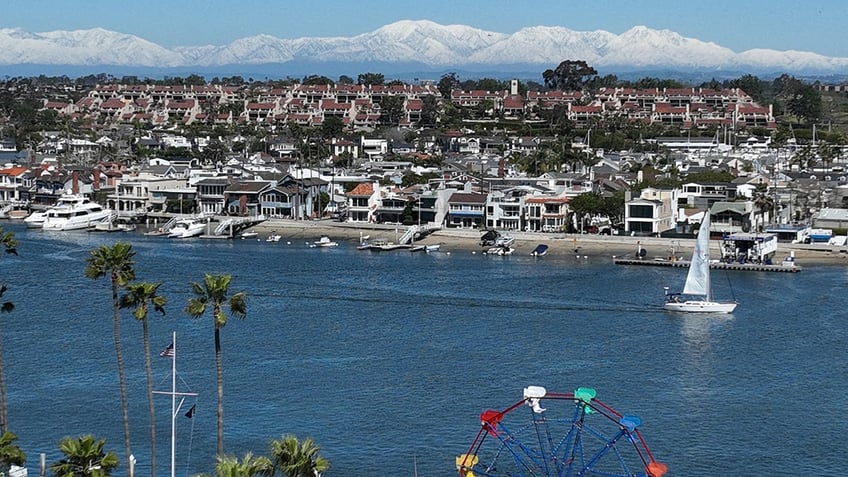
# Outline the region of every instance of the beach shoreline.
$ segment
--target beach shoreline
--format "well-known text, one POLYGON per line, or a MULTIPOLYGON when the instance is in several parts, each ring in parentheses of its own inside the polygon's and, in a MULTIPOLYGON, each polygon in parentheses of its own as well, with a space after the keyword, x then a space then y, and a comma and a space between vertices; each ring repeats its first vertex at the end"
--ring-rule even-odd
MULTIPOLYGON (((528 255, 538 244, 547 244, 549 255, 577 255, 589 257, 626 258, 635 258, 640 247, 645 250, 644 260, 652 260, 656 258, 669 259, 673 254, 676 258, 688 260, 691 255, 695 239, 679 239, 648 237, 615 236, 587 234, 543 233, 509 231, 515 239, 513 246, 516 254, 528 255)), ((353 241, 358 244, 365 237, 395 242, 409 228, 403 225, 383 224, 366 224, 325 220, 306 220, 270 219, 250 228, 263 238, 271 233, 279 234, 285 241, 300 240, 312 243, 324 235, 338 241, 353 241)), ((779 263, 786 257, 793 255, 798 266, 805 267, 820 265, 848 265, 848 247, 819 244, 812 245, 780 243, 774 262, 779 263)), ((481 229, 442 228, 432 232, 416 243, 423 245, 439 244, 446 250, 459 250, 477 252, 484 250, 479 244, 481 229)))

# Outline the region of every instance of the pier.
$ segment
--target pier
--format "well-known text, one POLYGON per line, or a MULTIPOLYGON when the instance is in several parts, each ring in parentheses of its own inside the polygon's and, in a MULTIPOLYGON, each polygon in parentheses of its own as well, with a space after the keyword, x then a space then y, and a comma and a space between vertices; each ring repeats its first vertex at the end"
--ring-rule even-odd
MULTIPOLYGON (((744 271, 780 272, 787 273, 795 273, 801 271, 803 268, 795 265, 773 264, 733 263, 715 262, 710 262, 710 269, 744 271)), ((640 259, 631 259, 613 258, 614 263, 618 265, 630 265, 653 266, 681 268, 689 268, 690 262, 687 260, 674 260, 676 261, 661 259, 652 260, 640 259)))

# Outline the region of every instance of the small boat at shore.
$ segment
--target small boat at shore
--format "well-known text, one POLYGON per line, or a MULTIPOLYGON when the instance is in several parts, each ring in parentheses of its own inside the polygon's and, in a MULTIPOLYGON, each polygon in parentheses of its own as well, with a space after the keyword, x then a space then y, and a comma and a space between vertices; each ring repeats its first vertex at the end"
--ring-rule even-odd
POLYGON ((206 231, 207 221, 202 218, 188 218, 184 219, 178 220, 168 232, 168 238, 188 238, 200 236, 206 231))
POLYGON ((531 252, 531 256, 540 257, 540 256, 544 256, 547 252, 549 247, 545 244, 540 244, 536 246, 536 248, 531 252))
POLYGON ((507 256, 513 254, 514 250, 511 246, 499 245, 490 248, 482 253, 489 255, 507 256))
POLYGON ((390 242, 381 239, 377 239, 367 245, 367 250, 376 251, 389 251, 405 249, 411 249, 414 247, 409 244, 401 244, 390 242))
POLYGON ((247 232, 242 232, 239 236, 240 238, 244 240, 249 239, 253 239, 258 237, 258 232, 252 231, 245 231, 247 232))
POLYGON ((318 240, 309 245, 310 248, 319 248, 334 247, 339 246, 337 242, 333 241, 327 236, 323 236, 318 240))

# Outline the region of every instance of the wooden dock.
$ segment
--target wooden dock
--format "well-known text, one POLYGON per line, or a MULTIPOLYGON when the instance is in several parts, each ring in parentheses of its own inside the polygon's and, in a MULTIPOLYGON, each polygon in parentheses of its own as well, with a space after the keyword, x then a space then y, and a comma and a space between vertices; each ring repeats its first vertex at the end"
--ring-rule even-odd
MULTIPOLYGON (((801 271, 801 267, 793 265, 774 264, 770 265, 764 264, 711 262, 710 269, 744 271, 757 271, 772 272, 795 273, 801 271)), ((629 265, 652 266, 683 268, 688 268, 691 263, 687 260, 675 260, 677 261, 665 260, 637 259, 625 259, 615 258, 614 263, 620 265, 629 265)))

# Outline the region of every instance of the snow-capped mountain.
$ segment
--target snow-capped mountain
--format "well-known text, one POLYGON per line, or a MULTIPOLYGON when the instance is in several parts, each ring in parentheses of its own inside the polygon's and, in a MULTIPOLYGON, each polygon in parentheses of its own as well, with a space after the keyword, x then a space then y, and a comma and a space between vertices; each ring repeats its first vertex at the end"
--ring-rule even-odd
POLYGON ((529 27, 510 34, 487 31, 463 25, 440 25, 427 20, 407 21, 390 24, 371 32, 349 37, 283 39, 265 34, 239 39, 225 45, 186 46, 169 49, 135 36, 101 29, 32 33, 17 29, 0 29, 0 65, 113 66, 159 68, 210 68, 239 65, 302 64, 345 64, 416 65, 423 69, 496 70, 500 67, 521 65, 538 70, 554 67, 566 59, 581 59, 603 72, 644 69, 719 71, 778 71, 799 74, 843 74, 848 72, 848 58, 832 58, 809 52, 756 49, 738 53, 714 43, 684 37, 672 31, 637 26, 619 35, 604 31, 576 31, 561 27, 529 27))

